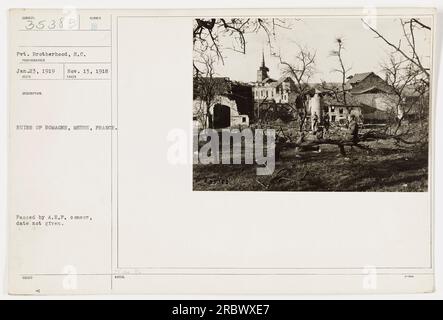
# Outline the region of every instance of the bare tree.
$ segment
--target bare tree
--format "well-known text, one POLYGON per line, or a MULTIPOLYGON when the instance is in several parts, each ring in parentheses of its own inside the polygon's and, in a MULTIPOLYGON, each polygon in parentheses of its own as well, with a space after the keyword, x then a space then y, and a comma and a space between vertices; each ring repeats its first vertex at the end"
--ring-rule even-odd
POLYGON ((280 63, 283 67, 283 73, 295 80, 295 83, 298 94, 298 98, 295 102, 295 104, 289 104, 293 111, 298 114, 299 122, 299 131, 303 131, 304 125, 308 114, 306 96, 311 89, 309 82, 315 71, 315 66, 316 52, 310 51, 308 48, 297 45, 297 51, 291 63, 285 60, 279 54, 280 63))
POLYGON ((233 40, 232 45, 230 49, 244 53, 246 52, 246 42, 245 35, 249 33, 255 33, 260 31, 264 31, 270 45, 276 34, 276 30, 279 28, 290 29, 292 25, 291 20, 274 18, 270 19, 262 18, 252 19, 254 18, 233 18, 229 19, 225 18, 197 18, 195 21, 193 31, 193 39, 194 45, 199 44, 203 48, 207 48, 212 49, 217 52, 220 58, 222 58, 221 53, 223 46, 221 39, 224 37, 228 37, 233 40))
MULTIPOLYGON (((233 50, 240 53, 246 53, 246 35, 250 33, 264 32, 269 46, 273 53, 273 47, 272 43, 278 29, 288 29, 292 28, 292 22, 297 19, 285 19, 271 18, 273 19, 259 18, 197 18, 194 23, 193 36, 194 51, 200 53, 212 51, 223 64, 224 62, 223 49, 233 50)), ((198 66, 194 64, 194 68, 198 70, 198 66)))
POLYGON ((193 112, 193 116, 194 120, 198 122, 198 123, 201 127, 201 129, 206 129, 208 120, 207 117, 207 110, 205 102, 199 98, 198 102, 194 101, 193 112))
MULTIPOLYGON (((421 116, 426 116, 425 110, 429 110, 430 68, 423 63, 423 57, 418 53, 417 36, 417 32, 428 37, 430 36, 431 27, 416 18, 400 19, 400 24, 402 32, 402 37, 398 40, 397 44, 382 34, 363 20, 362 21, 374 34, 392 49, 391 56, 388 63, 383 67, 387 75, 387 80, 396 96, 398 105, 401 105, 404 98, 404 91, 408 86, 412 87, 418 97, 414 103, 419 106, 421 116)), ((412 141, 405 138, 410 129, 404 130, 401 134, 399 131, 403 123, 405 117, 416 105, 412 104, 410 106, 405 105, 396 125, 393 136, 401 142, 411 144, 422 143, 427 140, 428 133, 427 128, 423 126, 423 122, 427 122, 427 119, 422 118, 420 122, 421 130, 419 133, 419 138, 412 141)))
POLYGON ((197 95, 200 99, 200 105, 199 110, 196 110, 196 115, 202 123, 203 128, 212 127, 212 121, 210 111, 210 109, 220 91, 220 81, 215 77, 215 73, 214 66, 216 58, 209 54, 201 54, 198 62, 201 66, 199 70, 195 73, 194 78, 194 84, 197 95))
MULTIPOLYGON (((341 99, 340 99, 342 103, 346 106, 347 105, 346 92, 346 83, 348 72, 352 69, 346 67, 343 60, 343 50, 345 50, 344 46, 344 42, 342 38, 338 36, 335 40, 335 41, 337 45, 337 49, 330 51, 330 55, 334 57, 337 57, 339 64, 339 68, 333 69, 333 72, 338 72, 341 76, 341 99)), ((340 96, 336 91, 334 95, 338 98, 340 96)))
POLYGON ((397 134, 405 118, 412 110, 415 104, 405 104, 405 96, 404 92, 412 86, 419 75, 421 71, 415 67, 416 66, 407 60, 397 56, 396 54, 391 54, 387 63, 382 64, 382 69, 386 76, 385 80, 391 89, 390 96, 392 96, 393 103, 393 107, 391 111, 392 117, 395 121, 396 125, 393 132, 397 134))
POLYGON ((385 42, 393 51, 397 53, 416 67, 423 73, 424 77, 423 81, 427 82, 427 86, 429 86, 430 74, 430 69, 422 63, 422 58, 417 52, 416 32, 418 28, 419 29, 425 32, 431 31, 431 27, 427 26, 419 20, 414 18, 405 20, 401 19, 400 22, 403 33, 403 40, 406 40, 407 45, 405 46, 402 45, 402 39, 398 39, 398 44, 396 44, 392 41, 388 39, 378 31, 371 26, 362 18, 362 22, 379 38, 385 42))
MULTIPOLYGON (((370 130, 360 134, 357 140, 344 139, 339 136, 331 136, 327 138, 319 139, 311 141, 289 142, 284 143, 284 147, 314 147, 320 145, 337 145, 341 154, 346 155, 345 146, 357 147, 369 151, 371 149, 362 143, 366 142, 391 139, 398 143, 413 145, 420 142, 421 136, 412 140, 409 130, 389 132, 385 128, 370 130)), ((403 92, 408 84, 416 82, 420 79, 421 69, 412 64, 407 60, 403 59, 401 62, 391 61, 391 64, 385 66, 390 78, 387 83, 395 90, 399 106, 403 100, 403 92)), ((300 50, 295 59, 296 63, 289 63, 281 60, 281 62, 286 68, 287 73, 294 78, 301 93, 306 93, 309 87, 307 84, 310 77, 314 71, 315 55, 304 50, 300 50)), ((339 68, 335 70, 342 75, 342 79, 341 88, 335 88, 327 86, 336 99, 346 105, 348 102, 346 98, 346 90, 345 86, 347 77, 347 73, 350 69, 346 67, 342 58, 342 53, 344 49, 342 38, 337 38, 337 49, 330 54, 336 56, 339 62, 339 68)), ((427 83, 420 81, 425 85, 427 83)))

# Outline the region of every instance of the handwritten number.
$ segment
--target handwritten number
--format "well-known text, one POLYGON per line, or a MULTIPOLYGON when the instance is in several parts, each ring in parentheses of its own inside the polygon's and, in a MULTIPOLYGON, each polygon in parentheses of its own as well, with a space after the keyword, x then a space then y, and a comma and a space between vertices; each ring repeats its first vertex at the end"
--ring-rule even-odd
POLYGON ((55 20, 51 20, 51 21, 48 26, 48 29, 52 30, 55 29, 56 25, 56 21, 55 20))
POLYGON ((45 25, 46 20, 45 22, 45 20, 40 20, 42 21, 39 21, 36 27, 38 27, 36 28, 40 30, 44 29, 45 25))
POLYGON ((28 22, 26 26, 25 25, 26 30, 32 30, 35 26, 32 20, 28 20, 28 22))
POLYGON ((64 29, 64 17, 61 17, 59 20, 59 27, 60 29, 64 29))

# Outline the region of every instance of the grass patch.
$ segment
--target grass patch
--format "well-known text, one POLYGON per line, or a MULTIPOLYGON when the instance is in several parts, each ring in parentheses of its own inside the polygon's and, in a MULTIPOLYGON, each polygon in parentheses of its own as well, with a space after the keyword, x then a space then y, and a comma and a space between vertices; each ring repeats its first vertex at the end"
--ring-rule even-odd
POLYGON ((230 165, 216 164, 210 165, 194 164, 193 171, 193 190, 238 191, 376 191, 418 192, 428 191, 428 152, 410 149, 401 149, 387 141, 366 143, 373 150, 369 152, 355 148, 347 148, 348 158, 340 157, 337 147, 332 145, 322 146, 322 153, 306 152, 300 154, 300 158, 296 157, 294 149, 283 151, 280 158, 276 163, 274 174, 267 176, 256 176, 257 165, 230 165))

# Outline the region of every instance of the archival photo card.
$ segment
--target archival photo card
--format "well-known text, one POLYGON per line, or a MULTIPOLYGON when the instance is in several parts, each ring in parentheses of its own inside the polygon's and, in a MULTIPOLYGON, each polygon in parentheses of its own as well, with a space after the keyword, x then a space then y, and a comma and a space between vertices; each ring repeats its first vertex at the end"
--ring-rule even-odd
POLYGON ((436 92, 436 9, 416 8, 221 9, 165 10, 130 9, 14 9, 9 12, 9 97, 8 204, 9 232, 8 281, 10 294, 56 295, 112 293, 117 294, 266 294, 425 293, 434 291, 434 164, 436 92))

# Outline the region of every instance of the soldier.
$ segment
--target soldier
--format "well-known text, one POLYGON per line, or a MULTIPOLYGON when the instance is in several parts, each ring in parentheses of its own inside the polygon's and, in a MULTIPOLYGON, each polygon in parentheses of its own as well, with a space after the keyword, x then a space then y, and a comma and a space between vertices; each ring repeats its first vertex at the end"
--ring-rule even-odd
POLYGON ((322 126, 318 126, 317 130, 315 134, 315 135, 318 141, 319 140, 323 140, 324 136, 324 131, 322 126))
POLYGON ((351 114, 350 117, 349 126, 348 124, 347 140, 351 140, 354 144, 358 143, 358 131, 359 129, 356 117, 354 114, 351 114))
POLYGON ((319 118, 316 112, 314 112, 313 120, 313 124, 312 129, 314 133, 317 131, 318 123, 319 118))
POLYGON ((327 115, 325 115, 323 120, 324 124, 324 128, 327 133, 329 130, 330 123, 329 120, 329 116, 327 115))
MULTIPOLYGON (((324 133, 323 128, 322 126, 318 126, 316 133, 316 138, 319 142, 320 141, 324 139, 324 133)), ((316 152, 317 151, 319 154, 321 151, 321 146, 319 145, 318 144, 316 152)))

